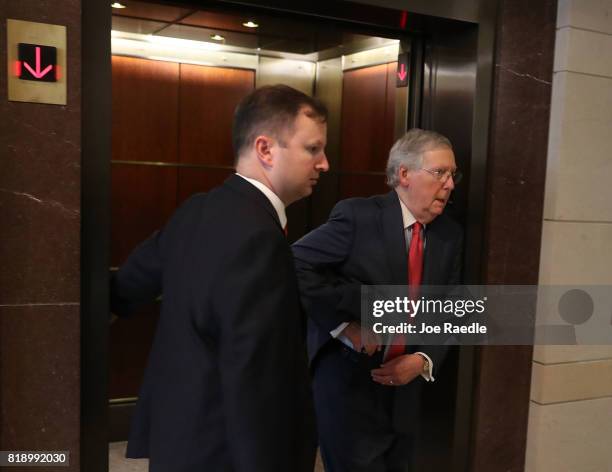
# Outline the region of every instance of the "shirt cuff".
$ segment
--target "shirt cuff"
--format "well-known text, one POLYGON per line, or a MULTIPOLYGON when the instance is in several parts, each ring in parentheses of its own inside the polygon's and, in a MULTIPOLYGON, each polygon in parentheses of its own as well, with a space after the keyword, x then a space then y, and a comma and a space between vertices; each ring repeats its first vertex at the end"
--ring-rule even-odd
POLYGON ((337 338, 340 334, 349 324, 349 322, 344 322, 339 325, 334 330, 330 331, 330 335, 334 338, 337 338))
POLYGON ((342 334, 342 331, 350 324, 347 322, 342 322, 338 327, 331 331, 330 330, 330 335, 334 338, 338 339, 341 342, 348 347, 354 350, 354 346, 350 340, 346 335, 342 334))
POLYGON ((435 381, 434 377, 433 376, 433 363, 430 357, 426 354, 422 352, 416 352, 414 353, 420 355, 423 357, 428 361, 429 365, 429 367, 427 372, 423 372, 421 375, 426 381, 431 382, 435 381))

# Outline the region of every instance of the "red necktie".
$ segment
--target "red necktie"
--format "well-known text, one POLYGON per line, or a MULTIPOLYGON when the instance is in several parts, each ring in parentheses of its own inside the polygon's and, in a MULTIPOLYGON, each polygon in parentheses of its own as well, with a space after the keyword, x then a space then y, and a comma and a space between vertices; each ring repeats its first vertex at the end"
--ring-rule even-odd
POLYGON ((288 237, 288 227, 286 224, 283 229, 283 234, 284 232, 285 237, 288 237))
MULTIPOLYGON (((423 264, 423 247, 422 226, 420 222, 415 222, 412 226, 412 233, 408 255, 408 273, 409 295, 411 299, 416 299, 419 295, 419 288, 422 282, 423 264)), ((394 343, 389 348, 384 360, 386 362, 391 360, 405 353, 405 334, 400 334, 395 336, 394 343)), ((411 322, 412 318, 409 317, 408 322, 411 322)))

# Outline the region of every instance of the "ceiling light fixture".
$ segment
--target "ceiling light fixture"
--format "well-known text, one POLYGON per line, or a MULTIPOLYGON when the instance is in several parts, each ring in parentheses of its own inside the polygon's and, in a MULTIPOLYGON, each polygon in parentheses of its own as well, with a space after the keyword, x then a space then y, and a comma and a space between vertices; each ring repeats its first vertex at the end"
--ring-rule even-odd
POLYGON ((256 23, 250 20, 241 24, 244 26, 250 28, 256 28, 260 26, 256 23))
POLYGON ((225 39, 224 37, 218 34, 211 34, 209 38, 215 41, 224 41, 225 39))
POLYGON ((117 9, 122 9, 126 8, 126 5, 122 5, 124 4, 117 2, 115 2, 111 4, 111 7, 117 9))

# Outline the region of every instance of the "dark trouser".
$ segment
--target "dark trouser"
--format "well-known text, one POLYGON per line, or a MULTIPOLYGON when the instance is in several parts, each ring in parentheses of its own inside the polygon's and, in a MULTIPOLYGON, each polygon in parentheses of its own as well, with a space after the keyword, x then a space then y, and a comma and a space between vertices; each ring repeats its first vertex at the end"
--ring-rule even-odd
POLYGON ((413 448, 413 435, 395 431, 392 422, 395 388, 377 384, 371 378, 370 370, 379 366, 382 361, 382 353, 377 353, 371 357, 354 351, 334 340, 320 353, 315 365, 313 387, 318 426, 320 449, 326 472, 410 472, 413 448))

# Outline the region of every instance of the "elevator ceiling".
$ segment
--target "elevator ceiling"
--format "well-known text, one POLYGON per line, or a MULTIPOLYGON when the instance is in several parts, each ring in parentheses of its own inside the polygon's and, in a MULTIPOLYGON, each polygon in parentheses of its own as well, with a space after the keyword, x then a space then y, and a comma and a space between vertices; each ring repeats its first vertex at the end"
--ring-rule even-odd
POLYGON ((339 27, 331 28, 330 24, 291 17, 260 13, 254 15, 233 11, 207 10, 139 1, 126 0, 121 3, 127 8, 121 9, 113 9, 112 29, 121 32, 160 36, 198 41, 221 45, 228 51, 234 50, 239 52, 254 51, 305 56, 307 60, 316 60, 383 46, 389 43, 389 38, 374 37, 345 30, 339 27), (249 28, 243 24, 249 21, 256 23, 259 27, 249 28))

